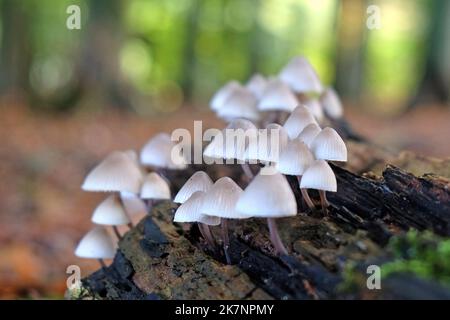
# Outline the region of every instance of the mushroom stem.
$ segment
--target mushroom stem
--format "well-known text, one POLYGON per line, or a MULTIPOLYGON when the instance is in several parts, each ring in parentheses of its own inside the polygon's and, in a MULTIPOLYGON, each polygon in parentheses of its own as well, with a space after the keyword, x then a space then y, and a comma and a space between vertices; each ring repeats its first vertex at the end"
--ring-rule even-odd
MULTIPOLYGON (((315 206, 307 191, 307 189, 303 188, 300 187, 301 194, 307 205, 311 210, 315 209, 315 206)), ((298 179, 299 187, 301 184, 301 180, 302 176, 297 176, 297 181, 298 179)))
POLYGON ((244 163, 243 164, 242 162, 241 167, 244 173, 249 180, 253 179, 254 175, 249 165, 250 164, 244 163))
POLYGON ((228 250, 230 243, 229 238, 228 227, 228 223, 227 219, 223 218, 221 220, 221 227, 223 243, 224 252, 227 263, 229 265, 231 264, 231 260, 229 255, 228 250))
POLYGON ((112 227, 114 232, 116 236, 119 240, 123 238, 122 237, 117 227, 118 226, 113 225, 112 227))
POLYGON ((129 229, 133 228, 134 226, 135 225, 131 222, 130 221, 127 225, 129 229))
POLYGON ((98 258, 100 259, 97 259, 100 264, 102 268, 106 268, 106 265, 103 259, 102 258, 98 258))
POLYGON ((327 207, 330 205, 326 197, 326 191, 322 190, 319 190, 320 200, 322 208, 324 214, 327 214, 327 207))
POLYGON ((270 237, 272 244, 273 244, 277 254, 282 255, 288 255, 288 252, 286 248, 282 242, 280 236, 278 232, 278 229, 274 218, 267 218, 268 228, 269 226, 270 237))
POLYGON ((198 225, 200 232, 202 235, 202 236, 206 241, 211 248, 211 249, 215 249, 215 241, 210 230, 208 225, 202 223, 198 223, 198 225))

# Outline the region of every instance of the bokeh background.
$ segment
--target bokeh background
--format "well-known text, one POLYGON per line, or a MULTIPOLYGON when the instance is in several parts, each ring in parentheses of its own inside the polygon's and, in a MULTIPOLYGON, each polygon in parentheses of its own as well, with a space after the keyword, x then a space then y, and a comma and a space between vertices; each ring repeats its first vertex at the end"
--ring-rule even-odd
POLYGON ((83 193, 80 188, 84 175, 105 155, 115 149, 139 149, 152 134, 181 127, 192 128, 193 120, 204 119, 204 127, 222 125, 208 109, 208 99, 221 85, 232 78, 244 82, 255 72, 273 75, 295 55, 304 55, 311 61, 324 83, 334 86, 344 101, 346 117, 357 132, 392 150, 408 149, 424 155, 443 158, 450 156, 450 110, 449 106, 450 72, 450 1, 442 0, 261 0, 0 0, 0 298, 61 298, 64 294, 67 265, 78 264, 84 276, 97 268, 97 263, 74 258, 73 250, 77 242, 90 225, 90 214, 103 195, 83 193), (81 8, 81 30, 69 30, 66 26, 68 6, 74 4, 81 8), (380 9, 381 28, 370 30, 366 24, 370 4, 380 9))

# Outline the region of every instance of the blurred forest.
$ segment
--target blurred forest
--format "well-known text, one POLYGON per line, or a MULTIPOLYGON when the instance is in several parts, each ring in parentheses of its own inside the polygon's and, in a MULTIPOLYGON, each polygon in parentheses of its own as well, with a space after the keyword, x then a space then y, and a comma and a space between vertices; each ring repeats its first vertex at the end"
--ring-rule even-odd
POLYGON ((268 76, 276 74, 293 56, 302 55, 308 58, 317 70, 323 83, 334 86, 344 101, 346 117, 356 131, 378 144, 398 150, 403 149, 438 157, 449 157, 450 115, 449 100, 450 78, 450 1, 443 0, 151 0, 0 0, 0 188, 0 298, 61 298, 66 288, 66 266, 73 264, 80 265, 83 277, 97 268, 97 263, 73 257, 75 244, 90 226, 89 216, 103 195, 83 193, 80 188, 84 175, 105 155, 116 149, 139 149, 152 134, 181 127, 191 128, 193 119, 204 119, 205 127, 222 125, 208 110, 208 101, 214 92, 231 78, 244 82, 256 71, 268 76), (81 7, 81 30, 69 30, 66 26, 68 6, 74 4, 81 7), (371 4, 380 8, 381 28, 369 29, 366 24, 371 4))
POLYGON ((247 80, 256 70, 267 75, 275 73, 295 54, 306 55, 316 68, 324 83, 334 85, 345 100, 376 113, 395 114, 424 102, 448 103, 450 83, 450 40, 450 3, 445 0, 384 0, 372 1, 350 0, 341 1, 329 0, 308 1, 294 0, 165 0, 86 0, 82 1, 66 0, 0 0, 1 58, 0 93, 15 92, 28 100, 33 108, 63 110, 85 106, 111 105, 134 110, 140 114, 175 111, 186 102, 203 107, 211 95, 221 84, 230 79, 247 80), (73 3, 81 7, 82 30, 67 30, 66 25, 66 8, 73 3), (380 10, 381 25, 379 29, 369 30, 365 23, 371 14, 370 5, 377 5, 380 10))

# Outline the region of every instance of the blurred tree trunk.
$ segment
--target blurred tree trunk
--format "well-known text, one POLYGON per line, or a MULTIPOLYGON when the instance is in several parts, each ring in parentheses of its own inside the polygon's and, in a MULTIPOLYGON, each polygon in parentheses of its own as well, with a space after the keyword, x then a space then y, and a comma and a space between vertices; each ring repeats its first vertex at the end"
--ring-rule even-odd
POLYGON ((450 55, 450 2, 446 0, 435 0, 437 1, 427 2, 425 8, 429 13, 430 24, 426 44, 427 51, 426 54, 426 63, 424 75, 419 85, 417 94, 410 103, 409 109, 413 108, 418 105, 435 102, 440 103, 449 103, 450 93, 450 63, 449 59, 450 55))
POLYGON ((337 19, 338 25, 335 62, 336 66, 336 71, 335 86, 338 92, 345 98, 358 99, 362 89, 364 66, 366 43, 366 10, 367 6, 365 1, 355 0, 343 0, 337 10, 337 19))
POLYGON ((0 2, 1 26, 2 34, 0 48, 0 93, 6 93, 14 90, 25 91, 29 88, 29 71, 31 63, 31 52, 29 34, 29 18, 26 11, 16 1, 10 0, 4 0, 0 2))

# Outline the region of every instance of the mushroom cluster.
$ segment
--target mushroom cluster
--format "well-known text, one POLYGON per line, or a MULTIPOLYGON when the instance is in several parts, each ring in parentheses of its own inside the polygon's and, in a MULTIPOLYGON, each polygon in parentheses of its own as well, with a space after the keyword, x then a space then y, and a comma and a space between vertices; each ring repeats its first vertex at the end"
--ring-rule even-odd
MULTIPOLYGON (((283 242, 275 219, 296 216, 299 212, 295 195, 286 176, 296 177, 303 201, 310 210, 316 210, 317 203, 309 196, 308 189, 318 190, 322 211, 326 215, 329 204, 325 192, 337 192, 336 178, 328 162, 347 162, 347 149, 344 141, 331 126, 333 121, 343 116, 342 104, 333 88, 324 88, 311 64, 303 57, 295 57, 275 76, 265 77, 257 73, 244 85, 234 80, 227 83, 215 93, 210 102, 211 109, 228 124, 203 150, 203 158, 226 160, 225 164, 240 163, 245 179, 233 181, 230 177, 220 177, 214 182, 205 171, 196 171, 176 193, 173 202, 179 204, 173 219, 175 223, 195 223, 207 246, 213 251, 217 251, 219 241, 212 229, 220 225, 220 240, 227 263, 233 263, 230 254, 229 221, 256 218, 266 218, 271 242, 277 255, 287 255, 288 251, 283 242), (245 138, 227 141, 229 130, 245 138)), ((122 237, 117 226, 126 225, 131 226, 133 212, 143 207, 149 212, 155 201, 172 199, 166 170, 183 170, 189 166, 179 144, 172 141, 169 134, 160 133, 151 138, 142 149, 139 156, 133 151, 117 151, 112 153, 88 174, 82 188, 87 191, 113 192, 95 209, 92 220, 95 224, 111 226, 118 239, 122 237)), ((97 226, 82 239, 75 253, 81 257, 103 259, 113 257, 115 245, 105 227, 97 226)))

